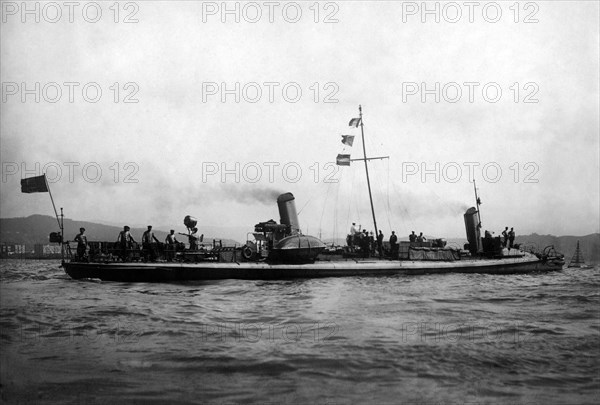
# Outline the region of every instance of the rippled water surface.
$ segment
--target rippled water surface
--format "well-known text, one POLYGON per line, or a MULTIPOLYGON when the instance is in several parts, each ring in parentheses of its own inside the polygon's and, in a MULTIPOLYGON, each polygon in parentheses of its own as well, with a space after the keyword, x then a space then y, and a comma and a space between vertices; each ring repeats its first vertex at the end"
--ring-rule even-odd
POLYGON ((277 281, 248 281, 232 280, 170 284, 128 283, 71 280, 54 261, 26 261, 10 260, 1 262, 0 306, 1 400, 7 403, 274 403, 290 404, 403 403, 599 403, 600 399, 600 275, 598 268, 529 275, 434 275, 367 278, 358 277, 277 281))

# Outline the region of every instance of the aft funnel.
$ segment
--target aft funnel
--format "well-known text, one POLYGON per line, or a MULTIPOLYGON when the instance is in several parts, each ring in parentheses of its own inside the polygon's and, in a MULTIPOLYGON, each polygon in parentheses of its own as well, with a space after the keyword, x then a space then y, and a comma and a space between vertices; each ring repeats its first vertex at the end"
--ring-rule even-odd
POLYGON ((475 254, 482 251, 481 239, 480 232, 480 227, 478 213, 477 209, 471 207, 465 212, 464 217, 467 239, 469 243, 469 250, 471 254, 475 254))
POLYGON ((288 193, 282 194, 277 198, 277 202, 280 216, 280 223, 282 224, 289 225, 291 229, 291 234, 295 234, 300 233, 300 229, 299 224, 298 217, 295 205, 295 199, 292 193, 288 193))

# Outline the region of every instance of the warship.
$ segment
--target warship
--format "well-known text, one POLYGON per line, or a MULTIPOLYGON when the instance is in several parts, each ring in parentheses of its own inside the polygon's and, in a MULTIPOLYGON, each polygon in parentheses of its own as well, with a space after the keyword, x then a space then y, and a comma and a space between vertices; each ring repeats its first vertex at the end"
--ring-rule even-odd
MULTIPOLYGON (((379 245, 353 240, 360 235, 348 235, 348 245, 331 250, 318 238, 301 232, 293 194, 289 192, 281 194, 277 199, 280 222, 272 220, 257 223, 245 244, 238 246, 224 246, 218 241, 213 240, 212 245, 189 248, 182 244, 174 245, 154 244, 152 254, 135 244, 118 246, 110 242, 89 242, 89 250, 84 257, 74 257, 67 251, 67 260, 63 260, 64 271, 73 279, 98 279, 108 281, 139 282, 164 282, 229 279, 268 280, 279 279, 366 276, 414 275, 436 273, 467 273, 512 274, 561 270, 566 261, 551 245, 540 251, 527 251, 517 244, 511 249, 504 248, 500 237, 481 236, 480 200, 474 183, 476 207, 467 209, 463 217, 468 242, 462 247, 449 247, 443 239, 421 242, 383 243, 379 245)), ((355 160, 364 162, 375 235, 378 231, 369 178, 368 161, 387 157, 368 158, 366 153, 362 109, 359 105, 359 117, 350 120, 350 126, 361 127, 363 158, 349 160, 349 155, 338 155, 338 164, 346 165, 355 160)), ((197 219, 187 215, 183 221, 189 232, 197 226, 197 219)))

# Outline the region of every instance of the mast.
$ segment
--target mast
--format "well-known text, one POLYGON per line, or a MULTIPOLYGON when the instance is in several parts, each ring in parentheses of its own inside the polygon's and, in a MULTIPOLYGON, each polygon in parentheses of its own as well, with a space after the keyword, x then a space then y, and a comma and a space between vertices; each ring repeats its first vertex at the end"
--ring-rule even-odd
POLYGON ((55 214, 56 219, 60 230, 61 257, 61 265, 64 265, 65 262, 64 257, 64 237, 65 239, 64 230, 64 220, 63 209, 61 206, 60 210, 61 212, 59 220, 59 217, 48 182, 44 172, 44 179, 48 193, 49 193, 55 214))
POLYGON ((583 264, 585 263, 585 262, 581 253, 579 242, 579 240, 578 239, 575 252, 572 257, 568 267, 579 267, 583 264))
POLYGON ((480 209, 481 201, 477 194, 476 184, 475 179, 473 179, 474 189, 475 196, 477 209, 478 219, 479 223, 478 224, 479 228, 481 228, 481 222, 480 209))
POLYGON ((60 208, 61 212, 60 216, 61 218, 60 222, 61 236, 61 264, 63 267, 65 263, 64 256, 65 251, 64 244, 64 237, 65 239, 64 232, 64 220, 63 209, 62 207, 60 208))
POLYGON ((58 225, 62 232, 62 227, 56 208, 51 192, 47 179, 44 172, 44 179, 48 193, 49 193, 53 207, 58 225))
POLYGON ((364 159, 366 175, 367 182, 369 194, 371 208, 375 232, 374 236, 377 237, 378 233, 375 214, 374 209, 371 189, 369 176, 367 159, 364 134, 364 129, 362 115, 362 108, 359 104, 359 116, 360 120, 361 132, 364 159))

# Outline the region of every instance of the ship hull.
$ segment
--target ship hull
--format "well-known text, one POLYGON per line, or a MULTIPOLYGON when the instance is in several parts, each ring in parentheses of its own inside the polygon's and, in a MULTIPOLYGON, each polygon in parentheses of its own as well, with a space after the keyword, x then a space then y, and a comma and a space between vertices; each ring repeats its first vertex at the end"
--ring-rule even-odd
POLYGON ((464 273, 509 274, 556 271, 561 269, 564 263, 545 261, 533 257, 495 259, 471 259, 449 262, 366 260, 319 260, 311 264, 274 264, 249 262, 231 263, 204 262, 198 263, 90 263, 72 262, 64 264, 66 273, 74 279, 98 279, 108 281, 137 282, 166 282, 196 280, 240 279, 247 280, 269 280, 303 278, 367 276, 413 275, 439 273, 464 273))

